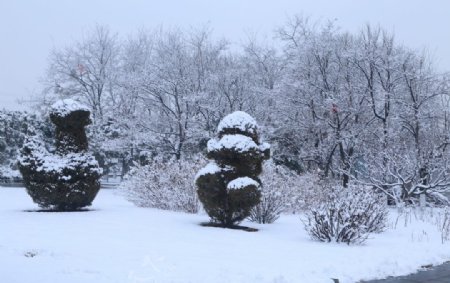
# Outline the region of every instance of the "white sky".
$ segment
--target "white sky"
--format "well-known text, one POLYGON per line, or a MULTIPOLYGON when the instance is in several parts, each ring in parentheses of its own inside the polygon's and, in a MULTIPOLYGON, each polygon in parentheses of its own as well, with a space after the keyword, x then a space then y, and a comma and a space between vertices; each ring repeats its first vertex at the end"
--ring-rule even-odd
POLYGON ((288 16, 299 14, 309 16, 313 19, 336 19, 338 24, 344 30, 356 32, 366 23, 376 24, 395 32, 398 41, 416 49, 426 48, 433 54, 441 70, 450 70, 450 1, 442 0, 281 0, 121 0, 0 0, 0 108, 19 109, 17 98, 26 97, 40 88, 39 79, 44 73, 50 48, 67 45, 80 38, 83 32, 96 24, 105 24, 122 36, 144 27, 152 28, 158 25, 188 27, 209 24, 216 36, 222 36, 237 43, 245 38, 246 30, 271 35, 273 29, 283 24, 288 16))

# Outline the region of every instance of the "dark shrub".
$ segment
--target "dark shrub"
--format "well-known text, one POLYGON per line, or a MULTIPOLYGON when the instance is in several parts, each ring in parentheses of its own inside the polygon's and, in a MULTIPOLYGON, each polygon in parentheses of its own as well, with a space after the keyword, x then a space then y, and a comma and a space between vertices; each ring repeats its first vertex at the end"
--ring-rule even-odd
POLYGON ((270 157, 269 145, 260 143, 255 120, 245 112, 238 111, 224 117, 218 127, 218 139, 211 139, 207 145, 208 158, 215 160, 198 172, 196 179, 199 198, 212 221, 226 227, 232 227, 249 216, 252 208, 259 203, 261 194, 259 190, 260 182, 258 177, 262 169, 262 162, 270 157))
POLYGON ((75 210, 90 205, 100 189, 100 181, 101 171, 95 158, 87 152, 88 144, 84 127, 91 123, 89 110, 81 104, 69 99, 57 102, 53 105, 50 115, 51 121, 56 125, 56 153, 49 153, 42 142, 36 137, 29 138, 21 150, 21 155, 19 159, 19 168, 24 180, 27 191, 32 198, 40 207, 58 210, 75 210))

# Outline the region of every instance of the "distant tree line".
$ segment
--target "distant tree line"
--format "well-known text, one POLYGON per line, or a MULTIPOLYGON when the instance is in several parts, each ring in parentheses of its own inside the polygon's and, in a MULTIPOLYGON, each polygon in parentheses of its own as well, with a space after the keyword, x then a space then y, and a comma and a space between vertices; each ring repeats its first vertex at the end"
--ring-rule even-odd
POLYGON ((274 33, 277 40, 273 45, 250 38, 238 51, 230 51, 228 41, 215 39, 209 28, 187 31, 179 29, 142 30, 123 39, 103 26, 96 26, 83 38, 69 46, 55 49, 51 53, 39 105, 43 111, 57 99, 70 97, 88 105, 92 112, 93 124, 89 129, 92 145, 103 167, 127 171, 133 161, 145 162, 157 155, 179 158, 187 158, 205 149, 207 139, 212 137, 221 118, 235 110, 243 110, 257 119, 273 148, 273 160, 298 172, 319 172, 320 176, 338 179, 345 188, 351 182, 374 186, 387 194, 392 201, 406 200, 414 203, 420 193, 437 200, 450 184, 448 165, 449 160, 449 111, 450 75, 436 71, 433 60, 425 53, 413 50, 396 42, 393 35, 379 27, 366 26, 355 34, 340 31, 333 23, 313 23, 302 17, 292 17, 274 33))

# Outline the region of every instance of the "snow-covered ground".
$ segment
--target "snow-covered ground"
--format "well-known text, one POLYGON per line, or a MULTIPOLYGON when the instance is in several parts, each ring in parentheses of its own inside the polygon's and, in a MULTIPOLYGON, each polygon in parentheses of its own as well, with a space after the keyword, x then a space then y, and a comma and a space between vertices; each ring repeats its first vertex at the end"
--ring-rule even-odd
POLYGON ((260 229, 257 233, 199 226, 199 222, 208 221, 207 215, 193 215, 133 207, 113 190, 101 190, 92 207, 93 211, 60 213, 27 212, 36 208, 22 188, 0 188, 0 282, 14 283, 43 282, 47 283, 60 282, 130 283, 145 282, 274 282, 280 283, 291 282, 313 283, 318 282, 333 282, 330 278, 338 278, 343 282, 355 282, 359 280, 411 273, 424 264, 438 264, 450 259, 450 243, 441 244, 440 235, 436 227, 418 220, 410 215, 399 220, 396 228, 372 237, 364 245, 350 246, 343 244, 328 244, 311 241, 303 229, 298 216, 283 216, 274 225, 243 224, 260 229))

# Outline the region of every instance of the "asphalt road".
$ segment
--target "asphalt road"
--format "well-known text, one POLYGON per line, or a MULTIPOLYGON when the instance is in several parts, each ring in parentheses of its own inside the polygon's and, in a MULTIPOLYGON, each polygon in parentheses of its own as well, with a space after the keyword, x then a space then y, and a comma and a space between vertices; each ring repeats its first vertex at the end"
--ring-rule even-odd
POLYGON ((392 277, 385 279, 381 280, 365 281, 359 283, 450 283, 450 262, 445 263, 445 264, 428 269, 411 275, 399 277, 392 277))

